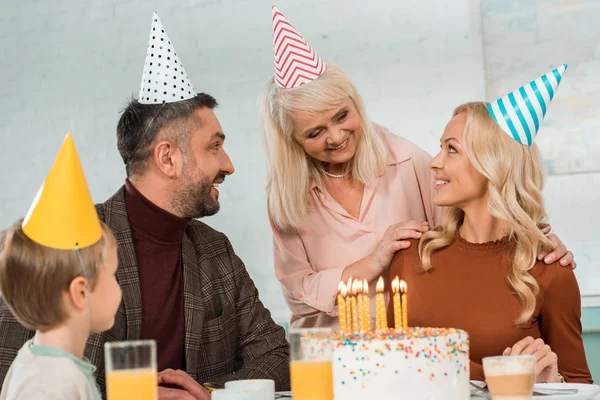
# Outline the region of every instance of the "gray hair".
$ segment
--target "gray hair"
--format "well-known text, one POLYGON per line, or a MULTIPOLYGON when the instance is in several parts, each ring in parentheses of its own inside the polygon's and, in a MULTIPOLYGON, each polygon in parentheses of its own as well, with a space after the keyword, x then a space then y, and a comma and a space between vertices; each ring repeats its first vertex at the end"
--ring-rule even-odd
POLYGON ((321 113, 348 98, 352 100, 360 117, 362 134, 352 161, 348 164, 348 171, 356 181, 369 185, 373 183, 385 167, 387 152, 383 142, 368 119, 364 103, 357 89, 341 69, 329 62, 327 68, 320 77, 300 87, 292 89, 282 89, 276 85, 273 78, 269 79, 259 98, 259 112, 262 130, 265 140, 268 165, 267 194, 269 213, 275 225, 279 228, 298 228, 306 219, 310 211, 309 196, 309 186, 312 181, 324 187, 323 166, 307 154, 300 144, 293 139, 294 125, 294 115, 298 112, 305 111, 321 113))
POLYGON ((117 144, 118 150, 126 166, 127 177, 143 174, 153 153, 152 145, 159 139, 171 141, 183 150, 187 147, 190 138, 188 134, 192 128, 201 123, 195 115, 195 110, 199 108, 207 108, 214 109, 218 104, 215 98, 205 93, 201 93, 190 99, 171 103, 155 104, 143 104, 133 98, 123 111, 117 126, 117 144))

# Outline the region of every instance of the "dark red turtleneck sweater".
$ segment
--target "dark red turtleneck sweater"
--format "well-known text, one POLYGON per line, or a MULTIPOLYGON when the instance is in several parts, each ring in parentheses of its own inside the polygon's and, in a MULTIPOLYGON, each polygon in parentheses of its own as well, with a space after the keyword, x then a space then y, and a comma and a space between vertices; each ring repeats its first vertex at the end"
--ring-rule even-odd
POLYGON ((189 220, 175 216, 155 205, 138 192, 130 182, 126 179, 126 205, 137 262, 140 282, 142 309, 141 339, 155 339, 157 344, 157 366, 159 372, 167 368, 185 370, 185 332, 182 259, 181 248, 185 228, 189 220))

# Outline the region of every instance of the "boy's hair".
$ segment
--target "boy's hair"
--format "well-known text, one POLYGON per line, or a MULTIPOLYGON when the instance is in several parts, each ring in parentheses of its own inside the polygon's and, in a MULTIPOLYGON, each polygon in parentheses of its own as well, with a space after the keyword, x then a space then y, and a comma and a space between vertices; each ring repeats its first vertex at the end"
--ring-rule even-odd
MULTIPOLYGON (((63 323, 68 317, 61 295, 70 288, 71 281, 80 276, 84 276, 81 264, 75 251, 54 249, 38 244, 26 236, 22 229, 22 219, 0 235, 0 294, 14 316, 24 327, 44 332, 63 323)), ((90 291, 94 289, 98 272, 104 262, 104 250, 108 245, 116 246, 115 238, 106 224, 102 223, 102 238, 93 245, 79 250, 84 263, 90 291)))

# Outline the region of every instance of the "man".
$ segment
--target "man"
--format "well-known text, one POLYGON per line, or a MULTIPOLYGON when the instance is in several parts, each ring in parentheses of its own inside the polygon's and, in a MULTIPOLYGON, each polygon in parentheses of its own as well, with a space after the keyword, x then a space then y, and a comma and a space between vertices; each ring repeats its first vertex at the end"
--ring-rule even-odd
MULTIPOLYGON (((258 293, 241 260, 237 257, 225 235, 194 219, 215 214, 219 210, 218 185, 235 170, 223 146, 225 135, 213 110, 217 105, 216 100, 208 94, 196 94, 160 21, 154 13, 139 99, 131 101, 122 114, 117 127, 118 149, 125 163, 128 178, 124 186, 106 202, 96 206, 99 216, 113 231, 118 243, 119 265, 116 276, 123 291, 123 300, 116 315, 114 327, 110 331, 89 337, 85 355, 98 367, 97 381, 105 394, 104 342, 154 338, 157 343, 159 398, 206 399, 210 397, 206 387, 217 386, 232 379, 263 378, 275 380, 276 390, 289 390, 289 367, 288 348, 283 329, 275 324, 258 298, 258 293)), ((3 303, 0 308, 0 379, 4 377, 17 351, 33 334, 15 323, 3 303)))

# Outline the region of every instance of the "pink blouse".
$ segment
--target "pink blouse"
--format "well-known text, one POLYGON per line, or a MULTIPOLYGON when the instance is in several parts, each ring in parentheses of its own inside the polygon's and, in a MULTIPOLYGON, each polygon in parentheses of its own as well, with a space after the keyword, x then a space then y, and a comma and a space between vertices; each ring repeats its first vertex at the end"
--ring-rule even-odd
MULTIPOLYGON (((428 221, 432 227, 438 221, 439 211, 432 203, 435 176, 429 167, 430 155, 406 139, 392 134, 385 128, 375 125, 376 132, 382 137, 388 151, 388 157, 384 173, 378 177, 375 186, 365 186, 361 206, 359 218, 354 218, 347 212, 322 188, 315 184, 309 189, 313 208, 305 224, 299 229, 280 230, 271 223, 274 243, 274 264, 276 277, 281 282, 284 295, 292 314, 291 328, 312 327, 338 327, 336 300, 338 287, 344 268, 370 254, 375 248, 390 225, 409 220, 428 221)), ((374 297, 374 287, 370 296, 374 297)))

